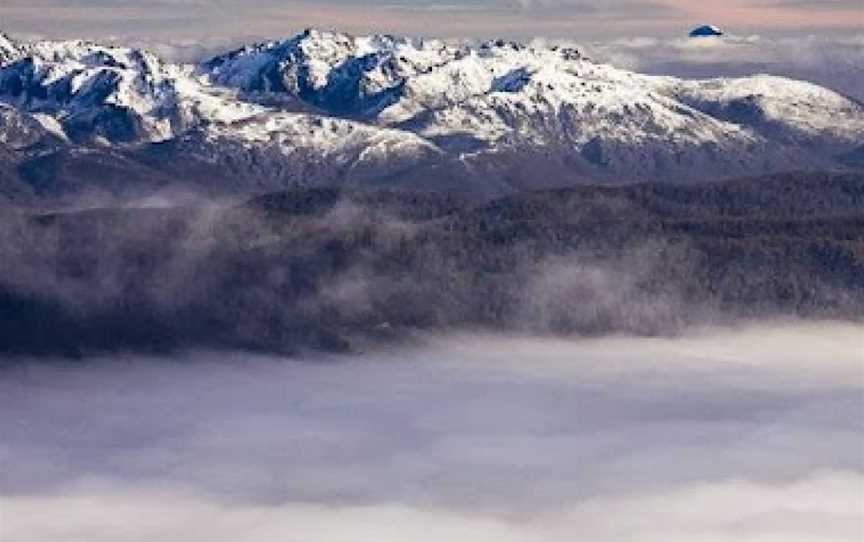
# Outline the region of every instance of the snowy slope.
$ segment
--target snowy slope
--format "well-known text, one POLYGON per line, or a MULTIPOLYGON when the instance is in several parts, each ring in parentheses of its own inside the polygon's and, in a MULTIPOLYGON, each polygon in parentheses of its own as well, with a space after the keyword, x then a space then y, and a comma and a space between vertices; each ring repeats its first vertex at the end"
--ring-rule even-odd
POLYGON ((19 44, 6 40, 0 43, 4 55, 0 67, 0 102, 29 116, 43 118, 53 131, 80 144, 131 147, 185 138, 184 153, 211 160, 228 158, 224 154, 258 152, 283 163, 277 170, 295 169, 314 180, 315 163, 329 162, 347 170, 368 169, 378 165, 385 171, 394 162, 404 166, 405 160, 422 159, 437 151, 434 145, 415 135, 371 126, 344 119, 301 112, 293 113, 241 100, 234 89, 213 85, 193 66, 178 66, 165 63, 150 53, 121 47, 112 47, 78 41, 19 44), (190 147, 188 141, 199 141, 199 148, 190 147))
POLYGON ((289 39, 244 47, 195 66, 169 64, 145 51, 78 41, 21 43, 0 35, 0 103, 35 122, 54 141, 87 148, 108 146, 130 154, 163 152, 160 168, 187 157, 218 165, 230 164, 232 175, 271 176, 273 183, 375 179, 444 164, 446 171, 506 188, 519 188, 585 180, 696 179, 755 174, 798 168, 835 167, 838 159, 860 148, 864 139, 864 109, 860 104, 814 84, 770 76, 700 81, 641 75, 591 61, 575 49, 532 47, 497 40, 476 46, 384 36, 359 37, 310 30, 289 39))
POLYGON ((21 110, 49 114, 62 124, 67 134, 76 138, 97 135, 111 141, 126 141, 144 138, 154 140, 171 137, 182 120, 177 104, 177 97, 173 82, 180 68, 162 63, 157 57, 147 52, 133 49, 106 46, 80 41, 16 44, 7 40, 5 44, 0 41, 0 50, 5 50, 3 66, 0 70, 0 100, 21 110))
POLYGON ((592 62, 573 49, 534 48, 500 40, 471 48, 433 40, 412 40, 384 36, 360 37, 309 31, 289 40, 248 47, 215 59, 204 66, 215 83, 240 89, 247 99, 272 103, 279 94, 307 104, 330 115, 357 118, 376 125, 407 129, 466 159, 482 159, 484 155, 540 151, 587 160, 600 173, 606 172, 631 177, 639 174, 679 177, 705 169, 720 176, 775 169, 831 165, 831 157, 822 154, 826 147, 840 151, 861 142, 864 131, 864 111, 860 105, 826 89, 808 83, 767 76, 694 82, 665 77, 645 76, 592 62))
POLYGON ((672 92, 677 99, 721 120, 748 126, 761 133, 805 141, 820 138, 839 143, 862 140, 862 109, 861 105, 830 90, 811 83, 766 75, 735 79, 717 79, 700 82, 677 83, 672 92))

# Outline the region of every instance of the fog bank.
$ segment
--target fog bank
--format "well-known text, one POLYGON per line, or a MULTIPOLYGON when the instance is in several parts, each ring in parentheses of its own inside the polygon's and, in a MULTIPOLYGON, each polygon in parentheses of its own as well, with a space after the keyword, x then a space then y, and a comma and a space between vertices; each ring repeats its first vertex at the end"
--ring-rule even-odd
POLYGON ((240 354, 190 354, 182 359, 134 358, 93 359, 83 364, 17 364, 0 372, 0 538, 6 542, 57 540, 99 542, 158 540, 264 541, 449 540, 457 541, 676 540, 861 540, 864 521, 864 449, 862 445, 864 386, 864 328, 854 324, 777 325, 693 332, 679 339, 614 337, 578 341, 471 335, 430 338, 422 348, 302 361, 240 354))

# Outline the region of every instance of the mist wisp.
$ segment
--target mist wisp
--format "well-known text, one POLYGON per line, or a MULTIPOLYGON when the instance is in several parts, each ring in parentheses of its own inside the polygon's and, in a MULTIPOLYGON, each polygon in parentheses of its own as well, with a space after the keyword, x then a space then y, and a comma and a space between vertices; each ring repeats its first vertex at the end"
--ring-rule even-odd
POLYGON ((589 186, 526 193, 481 204, 469 204, 443 194, 382 190, 299 188, 238 203, 195 201, 171 208, 159 200, 115 207, 46 213, 16 209, 0 218, 0 351, 7 354, 79 357, 108 352, 167 352, 188 349, 243 349, 280 353, 363 351, 409 338, 414 334, 476 330, 566 336, 600 336, 611 333, 661 336, 678 334, 693 326, 771 319, 839 319, 858 322, 864 315, 864 176, 831 172, 698 185, 589 186))

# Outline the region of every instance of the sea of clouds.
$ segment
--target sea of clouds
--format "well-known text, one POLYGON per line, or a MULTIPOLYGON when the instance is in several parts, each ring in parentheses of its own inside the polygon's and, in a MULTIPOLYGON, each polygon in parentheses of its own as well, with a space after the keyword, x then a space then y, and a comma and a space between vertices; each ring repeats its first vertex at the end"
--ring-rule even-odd
POLYGON ((195 353, 173 358, 115 357, 77 362, 17 362, 0 369, 0 538, 5 542, 120 542, 165 540, 250 541, 567 541, 859 541, 864 535, 864 327, 847 323, 777 323, 736 329, 702 329, 674 338, 608 337, 582 340, 466 335, 427 338, 422 346, 353 356, 286 359, 240 353, 195 353))
POLYGON ((826 33, 816 35, 746 36, 733 35, 703 39, 653 37, 616 39, 585 45, 593 58, 639 72, 688 78, 737 77, 765 73, 809 81, 825 86, 860 101, 864 100, 864 34, 826 33))

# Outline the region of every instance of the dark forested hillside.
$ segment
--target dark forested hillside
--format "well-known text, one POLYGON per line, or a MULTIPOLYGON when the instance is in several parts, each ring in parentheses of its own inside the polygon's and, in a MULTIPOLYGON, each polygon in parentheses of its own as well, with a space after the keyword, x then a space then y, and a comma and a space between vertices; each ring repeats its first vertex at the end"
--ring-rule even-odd
POLYGON ((864 318, 864 175, 847 173, 788 175, 700 185, 645 184, 611 187, 589 186, 525 193, 473 207, 441 194, 306 188, 266 195, 232 207, 205 205, 166 209, 103 209, 38 215, 9 208, 4 212, 0 248, 0 350, 8 353, 77 355, 93 351, 225 347, 290 352, 300 349, 350 350, 406 336, 411 331, 444 331, 468 328, 553 334, 673 333, 686 326, 761 317, 864 318))

